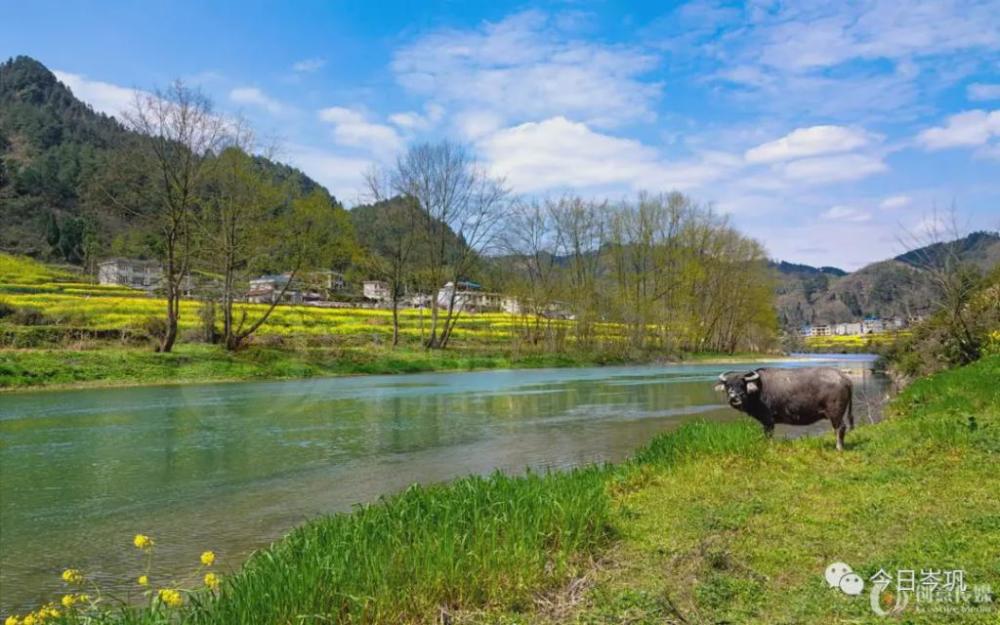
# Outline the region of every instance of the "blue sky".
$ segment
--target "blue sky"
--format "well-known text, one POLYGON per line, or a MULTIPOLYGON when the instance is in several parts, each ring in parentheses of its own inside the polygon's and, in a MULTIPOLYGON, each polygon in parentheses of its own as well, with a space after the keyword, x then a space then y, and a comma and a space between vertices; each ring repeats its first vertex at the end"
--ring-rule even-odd
POLYGON ((151 90, 179 77, 204 89, 220 112, 247 116, 280 159, 299 166, 349 206, 364 199, 361 174, 372 162, 388 162, 411 141, 447 138, 470 144, 484 164, 523 196, 557 196, 567 192, 617 200, 640 191, 681 190, 727 214, 740 229, 760 239, 776 259, 853 268, 901 252, 898 232, 933 229, 939 214, 955 204, 965 228, 1000 228, 1000 2, 933 1, 689 3, 315 2, 3 2, 0 6, 0 57, 27 54, 45 63, 82 99, 111 115, 129 105, 134 89, 151 90))

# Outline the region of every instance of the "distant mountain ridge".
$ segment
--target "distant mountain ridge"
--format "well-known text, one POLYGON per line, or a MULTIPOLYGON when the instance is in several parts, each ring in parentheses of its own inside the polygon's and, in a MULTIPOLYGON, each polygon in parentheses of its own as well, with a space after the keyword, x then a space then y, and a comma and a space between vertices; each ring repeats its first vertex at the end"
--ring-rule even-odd
POLYGON ((919 316, 931 313, 934 293, 929 280, 920 266, 951 247, 963 261, 975 264, 980 270, 988 271, 1000 264, 1000 234, 993 232, 976 232, 955 241, 935 244, 907 252, 890 259, 872 263, 850 274, 830 267, 818 268, 790 263, 772 263, 779 277, 776 303, 780 324, 788 330, 808 324, 825 324, 852 321, 871 316, 886 318, 919 316))

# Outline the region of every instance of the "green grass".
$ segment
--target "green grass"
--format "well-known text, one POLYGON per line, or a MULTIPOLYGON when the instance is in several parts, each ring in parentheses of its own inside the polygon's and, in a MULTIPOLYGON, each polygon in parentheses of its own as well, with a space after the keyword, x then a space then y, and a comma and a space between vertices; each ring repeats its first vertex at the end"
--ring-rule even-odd
MULTIPOLYGON (((250 558, 238 572, 225 578, 219 595, 193 593, 181 609, 120 607, 93 616, 92 623, 432 623, 446 613, 454 623, 882 623, 869 609, 867 597, 850 597, 825 586, 823 571, 831 561, 845 560, 866 579, 880 569, 964 569, 968 584, 986 583, 1000 589, 1000 482, 996 470, 1000 444, 999 356, 916 382, 892 404, 888 421, 851 432, 846 453, 836 453, 831 436, 768 442, 748 420, 726 424, 695 422, 656 439, 628 463, 541 475, 472 477, 447 485, 414 488, 353 512, 318 519, 250 558)), ((906 623, 996 623, 996 606, 987 612, 952 614, 906 612, 906 623)), ((62 616, 68 623, 83 623, 82 618, 62 616)))
POLYGON ((179 344, 172 353, 162 354, 143 347, 120 347, 107 344, 85 349, 34 349, 0 350, 0 391, 48 388, 76 388, 154 384, 175 384, 225 381, 302 378, 341 375, 410 373, 486 369, 591 366, 626 361, 608 355, 579 352, 570 354, 458 348, 445 351, 430 351, 417 347, 407 347, 394 350, 387 347, 299 348, 252 347, 236 353, 228 352, 220 347, 203 344, 179 344))

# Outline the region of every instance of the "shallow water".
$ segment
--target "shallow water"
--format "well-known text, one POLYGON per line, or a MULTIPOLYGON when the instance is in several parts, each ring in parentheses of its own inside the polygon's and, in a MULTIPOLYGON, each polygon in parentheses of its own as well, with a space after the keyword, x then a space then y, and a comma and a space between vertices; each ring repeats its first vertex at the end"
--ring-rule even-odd
MULTIPOLYGON (((72 566, 124 594, 143 567, 140 556, 131 546, 132 535, 145 532, 157 540, 153 573, 175 578, 196 568, 201 550, 214 549, 222 566, 236 567, 254 549, 263 546, 307 519, 367 502, 416 482, 436 482, 471 473, 566 467, 623 458, 655 436, 695 417, 716 420, 748 418, 727 407, 711 385, 721 370, 742 368, 738 363, 718 364, 489 371, 184 386, 0 394, 0 613, 31 607, 60 591, 59 573, 72 566)), ((817 360, 779 363, 791 367, 823 363, 851 370, 856 386, 855 415, 860 424, 876 416, 888 380, 870 371, 871 356, 822 356, 817 360)), ((828 423, 805 428, 777 430, 780 436, 827 430, 828 423)))

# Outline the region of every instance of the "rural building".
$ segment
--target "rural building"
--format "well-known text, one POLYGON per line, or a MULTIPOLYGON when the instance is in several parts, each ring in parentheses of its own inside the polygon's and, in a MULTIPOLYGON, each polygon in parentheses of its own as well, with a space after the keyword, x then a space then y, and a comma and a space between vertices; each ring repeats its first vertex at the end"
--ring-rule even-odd
POLYGON ((390 287, 387 282, 376 280, 365 280, 362 285, 362 294, 365 299, 380 305, 390 303, 392 299, 390 287))
POLYGON ((522 308, 518 298, 510 296, 504 296, 501 301, 501 310, 506 313, 514 315, 521 314, 522 308))
POLYGON ((118 258, 112 258, 98 263, 98 282, 103 285, 117 285, 149 290, 159 287, 164 276, 161 266, 157 261, 118 258))
POLYGON ((848 322, 846 323, 838 323, 833 326, 833 334, 839 336, 857 336, 862 334, 862 324, 859 322, 848 322))
POLYGON ((280 297, 282 302, 289 303, 302 303, 304 299, 303 293, 292 285, 288 285, 291 280, 291 274, 285 273, 284 274, 264 275, 250 280, 249 284, 250 288, 247 294, 247 301, 253 303, 276 303, 280 297))
POLYGON ((498 293, 483 291, 481 286, 475 282, 459 281, 456 289, 455 283, 451 282, 446 283, 438 292, 438 305, 443 308, 447 308, 451 303, 453 293, 454 295, 454 309, 469 312, 501 311, 503 296, 498 293))
POLYGON ((862 323, 862 330, 863 334, 878 334, 884 332, 886 329, 885 324, 882 319, 870 318, 864 320, 862 323))

